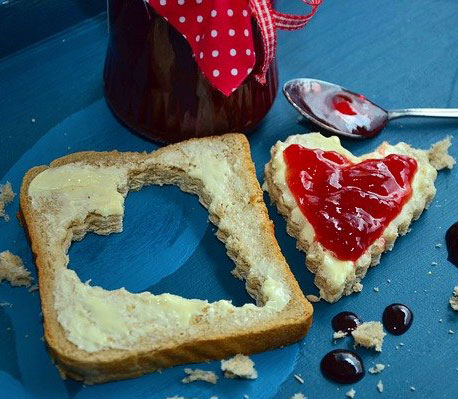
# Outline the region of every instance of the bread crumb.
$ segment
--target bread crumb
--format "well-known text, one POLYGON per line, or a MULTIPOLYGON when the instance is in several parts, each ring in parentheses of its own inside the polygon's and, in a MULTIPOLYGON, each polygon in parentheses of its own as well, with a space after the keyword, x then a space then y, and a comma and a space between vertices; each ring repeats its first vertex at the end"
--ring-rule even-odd
POLYGON ((434 246, 437 248, 441 248, 442 246, 442 244, 440 243, 438 243, 434 246))
POLYGON ((219 399, 218 396, 212 396, 208 399, 219 399))
POLYGON ((391 283, 391 279, 387 279, 387 282, 390 283, 391 283))
POLYGON ((414 386, 410 386, 410 390, 413 391, 415 391, 416 390, 414 386))
POLYGON ((360 282, 356 282, 353 286, 352 288, 353 292, 361 292, 363 288, 363 286, 360 282))
POLYGON ((376 386, 377 386, 378 391, 381 393, 383 392, 384 387, 382 381, 383 380, 379 380, 376 386))
POLYGON ((382 372, 384 370, 385 366, 384 364, 378 363, 375 366, 368 369, 369 373, 373 374, 377 374, 382 372))
POLYGON ((30 286, 32 281, 32 277, 30 276, 30 272, 25 268, 22 260, 20 257, 13 254, 9 251, 5 251, 0 253, 0 283, 5 279, 9 281, 12 286, 30 286))
POLYGON ((38 284, 35 284, 31 286, 30 287, 28 290, 29 292, 33 292, 38 290, 39 289, 38 284))
POLYGON ((188 376, 182 379, 181 382, 186 384, 189 383, 196 381, 202 381, 207 382, 212 384, 216 384, 218 379, 218 378, 214 372, 210 371, 206 371, 198 369, 195 369, 185 368, 184 371, 188 376))
POLYGON ((299 392, 300 393, 296 393, 290 398, 293 399, 307 399, 307 397, 303 395, 303 394, 299 392))
POLYGON ((456 161, 452 156, 448 154, 448 149, 451 145, 451 137, 447 136, 446 138, 432 145, 428 152, 428 156, 430 164, 437 170, 440 170, 445 168, 452 169, 456 162, 456 161))
POLYGON ((237 378, 256 379, 258 375, 256 370, 254 368, 255 364, 249 357, 241 354, 237 354, 237 355, 230 359, 221 361, 221 370, 223 371, 226 378, 237 378))
POLYGON ((450 334, 454 334, 455 332, 453 330, 449 329, 448 332, 450 334))
POLYGON ((307 295, 306 297, 309 302, 315 303, 319 302, 321 298, 315 295, 311 294, 307 295))
POLYGON ((0 219, 4 219, 7 223, 9 220, 9 216, 10 215, 6 214, 5 209, 8 204, 12 202, 16 194, 13 192, 11 184, 7 181, 4 185, 0 185, 0 219))
POLYGON ((356 392, 352 387, 346 394, 346 396, 352 399, 355 398, 356 392))
POLYGON ((343 338, 347 336, 347 333, 342 331, 336 331, 338 332, 334 332, 333 337, 333 339, 338 339, 343 338))
POLYGON ((437 266, 438 264, 439 263, 434 261, 432 262, 431 263, 432 266, 437 266))
POLYGON ((439 319, 439 322, 442 323, 443 319, 439 319))
POLYGON ((355 346, 358 345, 368 348, 375 348, 376 351, 381 352, 382 350, 383 340, 386 334, 383 330, 383 325, 379 322, 372 321, 370 322, 365 322, 361 324, 354 330, 351 333, 355 341, 355 346))
POLYGON ((249 399, 249 395, 245 394, 243 396, 244 399, 249 399))
POLYGON ((373 289, 375 292, 379 292, 379 287, 373 287, 373 289))
POLYGON ((296 374, 295 373, 294 377, 299 383, 304 384, 304 380, 300 375, 296 374))
POLYGON ((450 305, 451 306, 453 310, 458 311, 458 286, 455 286, 453 290, 453 293, 449 301, 450 305))

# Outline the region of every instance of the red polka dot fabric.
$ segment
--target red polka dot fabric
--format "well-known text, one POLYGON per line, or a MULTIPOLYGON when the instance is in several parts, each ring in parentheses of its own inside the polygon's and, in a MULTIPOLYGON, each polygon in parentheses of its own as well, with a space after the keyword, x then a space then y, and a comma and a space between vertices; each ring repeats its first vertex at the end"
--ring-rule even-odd
POLYGON ((214 87, 226 95, 230 95, 244 80, 250 74, 255 63, 255 57, 251 23, 251 14, 248 0, 147 0, 156 12, 163 17, 185 37, 192 49, 196 61, 201 70, 214 87))

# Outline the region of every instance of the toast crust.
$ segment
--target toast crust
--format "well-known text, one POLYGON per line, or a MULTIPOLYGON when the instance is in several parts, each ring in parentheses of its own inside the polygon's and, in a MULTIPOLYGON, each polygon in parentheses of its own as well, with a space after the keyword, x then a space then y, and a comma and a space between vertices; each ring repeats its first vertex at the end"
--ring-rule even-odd
MULTIPOLYGON (((292 343, 304 337, 312 323, 312 305, 307 301, 290 271, 275 239, 273 225, 268 216, 252 161, 248 142, 243 134, 228 134, 223 136, 189 140, 162 148, 152 153, 80 152, 57 159, 50 164, 49 168, 57 168, 64 165, 81 163, 103 167, 129 163, 128 190, 137 190, 146 184, 177 184, 184 191, 197 194, 202 204, 210 210, 210 219, 218 226, 222 217, 219 209, 211 209, 211 199, 200 181, 190 178, 182 164, 191 148, 201 148, 203 152, 210 151, 212 146, 225 149, 240 161, 244 169, 243 178, 250 191, 249 207, 259 218, 268 254, 277 263, 291 295, 286 307, 263 322, 246 328, 223 330, 217 334, 203 335, 190 341, 175 342, 157 347, 142 346, 136 349, 105 349, 93 352, 83 350, 69 340, 67 332, 58 321, 55 303, 55 291, 56 271, 52 264, 43 228, 43 217, 32 205, 32 200, 29 194, 29 187, 34 178, 49 167, 45 166, 34 167, 26 173, 21 187, 19 216, 29 239, 38 272, 40 294, 44 321, 44 335, 50 354, 64 378, 69 377, 89 384, 139 376, 148 372, 179 364, 225 358, 240 353, 247 354, 263 351, 292 343)), ((248 292, 256 299, 259 305, 263 305, 263 299, 260 293, 260 282, 250 276, 251 265, 231 240, 231 230, 220 226, 217 235, 226 245, 229 256, 234 260, 236 267, 233 272, 236 277, 245 279, 248 292)), ((116 230, 101 227, 99 218, 89 214, 83 224, 70 228, 64 244, 66 251, 72 240, 82 239, 87 231, 106 234, 116 230)), ((122 222, 122 216, 119 221, 108 220, 107 225, 112 226, 114 222, 122 222)))
POLYGON ((380 261, 381 254, 386 251, 391 250, 397 237, 408 233, 411 222, 419 218, 423 210, 428 207, 436 192, 434 184, 437 174, 436 169, 429 164, 428 157, 428 151, 417 150, 404 143, 398 143, 395 147, 384 142, 373 152, 360 157, 356 157, 341 146, 340 141, 336 136, 326 138, 317 132, 308 134, 291 136, 284 142, 278 142, 271 148, 271 159, 265 168, 265 188, 280 214, 284 216, 287 222, 287 233, 297 240, 297 248, 306 253, 306 266, 315 276, 315 285, 320 289, 320 297, 331 303, 337 301, 344 295, 349 295, 362 289, 361 281, 364 277, 369 267, 376 266, 380 261), (340 153, 356 163, 368 158, 380 158, 393 153, 408 155, 416 159, 418 164, 418 169, 412 184, 413 196, 404 206, 401 212, 387 227, 382 234, 365 252, 356 262, 338 260, 334 255, 315 240, 313 228, 301 211, 289 190, 284 176, 285 168, 283 157, 283 149, 292 144, 300 144, 309 148, 318 148, 328 151, 335 151, 340 153))

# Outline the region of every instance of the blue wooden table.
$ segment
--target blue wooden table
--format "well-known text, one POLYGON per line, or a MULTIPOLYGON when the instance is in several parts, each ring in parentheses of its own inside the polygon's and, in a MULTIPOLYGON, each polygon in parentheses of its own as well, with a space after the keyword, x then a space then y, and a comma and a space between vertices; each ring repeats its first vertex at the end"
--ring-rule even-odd
MULTIPOLYGON (((72 381, 61 380, 44 347, 38 293, 0 284, 0 303, 7 302, 12 306, 0 306, 0 398, 164 398, 168 396, 207 399, 216 394, 220 399, 237 399, 247 395, 253 399, 288 399, 298 391, 312 398, 343 398, 352 386, 358 398, 456 398, 458 394, 458 316, 448 307, 448 299, 458 280, 458 270, 448 262, 443 238, 447 227, 458 219, 458 188, 457 171, 441 172, 437 182, 438 193, 430 208, 412 228, 365 278, 363 293, 345 298, 333 305, 317 303, 314 323, 306 339, 287 348, 253 356, 260 376, 257 381, 222 380, 215 386, 199 382, 185 386, 179 383, 184 374, 182 366, 136 379, 88 387, 72 381), (330 319, 341 310, 353 310, 365 320, 380 320, 384 306, 394 302, 406 303, 416 314, 411 329, 402 337, 386 336, 382 354, 358 348, 367 368, 378 362, 387 366, 381 375, 368 375, 358 383, 347 387, 325 380, 319 372, 320 358, 331 349, 353 347, 350 338, 333 343, 330 319), (380 378, 385 386, 382 395, 375 388, 380 378), (305 382, 302 386, 293 376, 300 373, 305 382)), ((10 0, 0 4, 0 183, 10 180, 16 192, 27 168, 49 162, 56 157, 80 150, 154 150, 156 146, 129 133, 112 116, 104 103, 101 76, 107 37, 103 0, 28 1, 10 0)), ((413 107, 458 107, 458 4, 457 0, 380 2, 375 0, 326 1, 305 31, 280 33, 278 52, 281 82, 296 77, 306 76, 331 81, 360 92, 386 108, 413 107)), ((197 199, 172 188, 151 187, 129 195, 126 201, 125 232, 107 237, 90 235, 70 248, 70 265, 83 281, 92 278, 92 283, 111 290, 123 286, 136 293, 147 289, 155 293, 167 292, 209 300, 232 299, 236 305, 251 301, 242 284, 229 274, 233 267, 197 199)), ((344 140, 344 146, 359 154, 370 151, 384 140, 403 141, 422 148, 458 130, 457 121, 396 120, 380 136, 364 142, 344 140)), ((297 124, 297 115, 280 93, 271 112, 250 139, 259 179, 263 179, 263 171, 272 143, 291 134, 311 131, 311 126, 297 124)), ((284 222, 269 205, 279 243, 304 293, 316 293, 310 273, 304 268, 304 256, 295 249, 295 241, 286 234, 284 222)), ((0 251, 8 249, 21 256, 35 275, 31 254, 20 225, 13 216, 9 223, 0 222, 0 251)), ((300 1, 284 0, 277 3, 281 10, 299 12, 304 9, 300 1)), ((213 362, 196 367, 217 371, 220 363, 213 362)), ((18 209, 17 199, 6 209, 12 217, 18 209)), ((452 153, 458 157, 458 144, 453 144, 452 153)))

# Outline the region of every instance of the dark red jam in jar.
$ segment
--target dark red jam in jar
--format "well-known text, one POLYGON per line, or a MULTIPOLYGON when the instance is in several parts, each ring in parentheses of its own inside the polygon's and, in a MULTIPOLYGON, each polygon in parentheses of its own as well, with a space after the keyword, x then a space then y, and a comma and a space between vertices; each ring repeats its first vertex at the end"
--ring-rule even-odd
POLYGON ((345 89, 340 86, 317 80, 309 81, 299 79, 297 82, 293 81, 287 83, 284 90, 288 99, 300 107, 301 111, 304 112, 318 122, 326 126, 341 131, 366 137, 372 137, 381 132, 388 122, 388 112, 373 103, 360 94, 355 93, 345 89))
POLYGON ((104 72, 106 100, 116 116, 130 128, 149 139, 165 143, 176 142, 193 137, 199 137, 230 132, 240 132, 247 133, 255 127, 267 113, 272 105, 277 92, 277 67, 274 60, 266 75, 267 83, 263 86, 253 77, 263 62, 262 39, 254 21, 253 29, 256 63, 253 71, 236 91, 226 97, 211 85, 202 74, 193 58, 191 48, 185 39, 177 31, 142 0, 108 0, 109 24, 109 41, 104 72))

